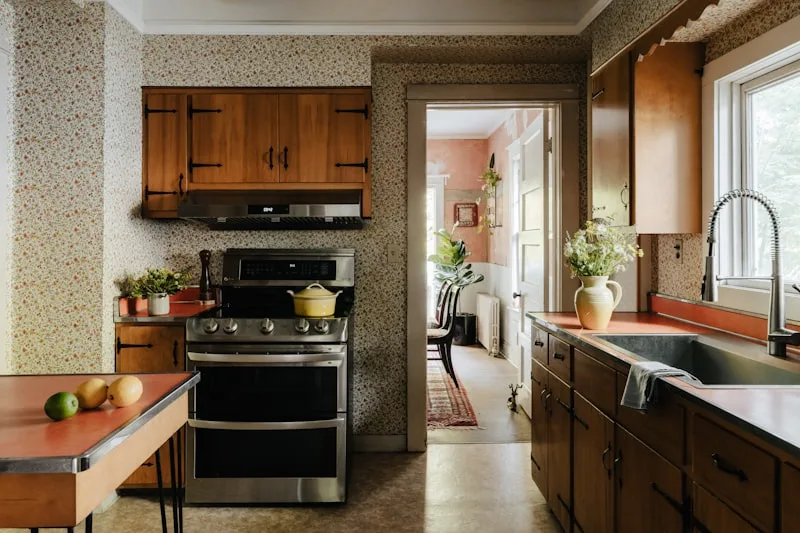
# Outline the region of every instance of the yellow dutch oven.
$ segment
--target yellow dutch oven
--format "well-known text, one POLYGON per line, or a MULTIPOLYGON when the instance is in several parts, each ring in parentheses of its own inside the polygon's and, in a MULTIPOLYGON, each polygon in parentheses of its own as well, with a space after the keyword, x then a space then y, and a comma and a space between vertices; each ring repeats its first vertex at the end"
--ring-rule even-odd
POLYGON ((325 317, 334 315, 336 299, 342 291, 334 293, 326 289, 318 283, 314 283, 296 293, 290 289, 286 292, 293 296, 294 302, 294 310, 296 315, 306 317, 325 317))

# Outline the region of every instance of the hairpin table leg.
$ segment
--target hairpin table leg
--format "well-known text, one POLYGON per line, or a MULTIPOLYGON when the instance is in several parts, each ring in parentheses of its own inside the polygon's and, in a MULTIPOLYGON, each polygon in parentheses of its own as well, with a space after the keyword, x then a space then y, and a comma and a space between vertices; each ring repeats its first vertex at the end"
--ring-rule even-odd
POLYGON ((93 523, 93 513, 91 513, 86 517, 85 522, 85 533, 92 533, 93 523))
POLYGON ((178 499, 177 482, 175 455, 175 449, 174 437, 170 437, 169 442, 170 469, 171 477, 172 502, 173 512, 173 529, 174 533, 179 533, 178 499))
POLYGON ((183 481, 182 462, 183 452, 181 435, 180 430, 177 433, 177 475, 179 522, 179 533, 183 533, 183 481))
POLYGON ((160 449, 155 452, 157 481, 159 492, 159 499, 161 515, 162 533, 167 533, 167 525, 165 504, 162 472, 161 465, 160 449))

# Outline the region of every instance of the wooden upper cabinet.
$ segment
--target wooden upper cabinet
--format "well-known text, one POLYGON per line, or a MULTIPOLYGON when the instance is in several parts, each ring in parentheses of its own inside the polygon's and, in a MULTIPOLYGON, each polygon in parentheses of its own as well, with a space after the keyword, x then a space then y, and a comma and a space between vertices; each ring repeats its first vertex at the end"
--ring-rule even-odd
POLYGON ((281 182, 292 183, 363 183, 369 171, 370 122, 369 117, 369 102, 366 94, 280 94, 280 156, 281 182))
POLYGON ((143 99, 143 182, 142 186, 143 216, 150 218, 172 218, 176 216, 177 206, 187 187, 186 119, 187 113, 186 94, 144 94, 143 99))
POLYGON ((609 218, 615 226, 626 226, 630 224, 630 151, 631 137, 630 124, 631 80, 629 56, 624 54, 612 62, 592 78, 591 108, 592 112, 592 155, 591 218, 609 218))
POLYGON ((635 64, 634 69, 634 204, 634 222, 639 233, 698 233, 702 232, 701 193, 701 121, 702 97, 701 76, 706 50, 702 43, 669 43, 657 48, 652 55, 635 64))
POLYGON ((192 187, 197 188, 229 188, 235 184, 253 184, 277 182, 279 177, 278 162, 278 95, 250 93, 244 94, 222 93, 218 94, 195 94, 190 97, 191 148, 190 169, 192 187))

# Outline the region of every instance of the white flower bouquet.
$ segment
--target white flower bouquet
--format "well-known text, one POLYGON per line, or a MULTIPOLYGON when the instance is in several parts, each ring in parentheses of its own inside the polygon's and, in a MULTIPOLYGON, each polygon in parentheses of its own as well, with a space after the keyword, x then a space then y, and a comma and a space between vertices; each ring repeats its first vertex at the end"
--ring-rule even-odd
POLYGON ((564 245, 564 254, 567 259, 572 277, 601 276, 609 276, 625 270, 627 264, 644 255, 643 251, 637 244, 635 234, 625 234, 618 229, 607 225, 602 219, 594 219, 586 222, 583 229, 576 232, 571 236, 567 233, 564 245))

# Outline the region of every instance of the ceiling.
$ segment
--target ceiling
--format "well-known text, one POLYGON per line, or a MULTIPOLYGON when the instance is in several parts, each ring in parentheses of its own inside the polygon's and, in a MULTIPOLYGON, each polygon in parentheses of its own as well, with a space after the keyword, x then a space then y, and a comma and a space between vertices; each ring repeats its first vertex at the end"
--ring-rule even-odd
POLYGON ((193 34, 394 35, 575 35, 580 33, 612 0, 465 0, 164 0, 106 0, 142 32, 152 34, 193 34))
POLYGON ((486 139, 514 113, 515 109, 428 109, 427 114, 427 138, 432 139, 486 139))

